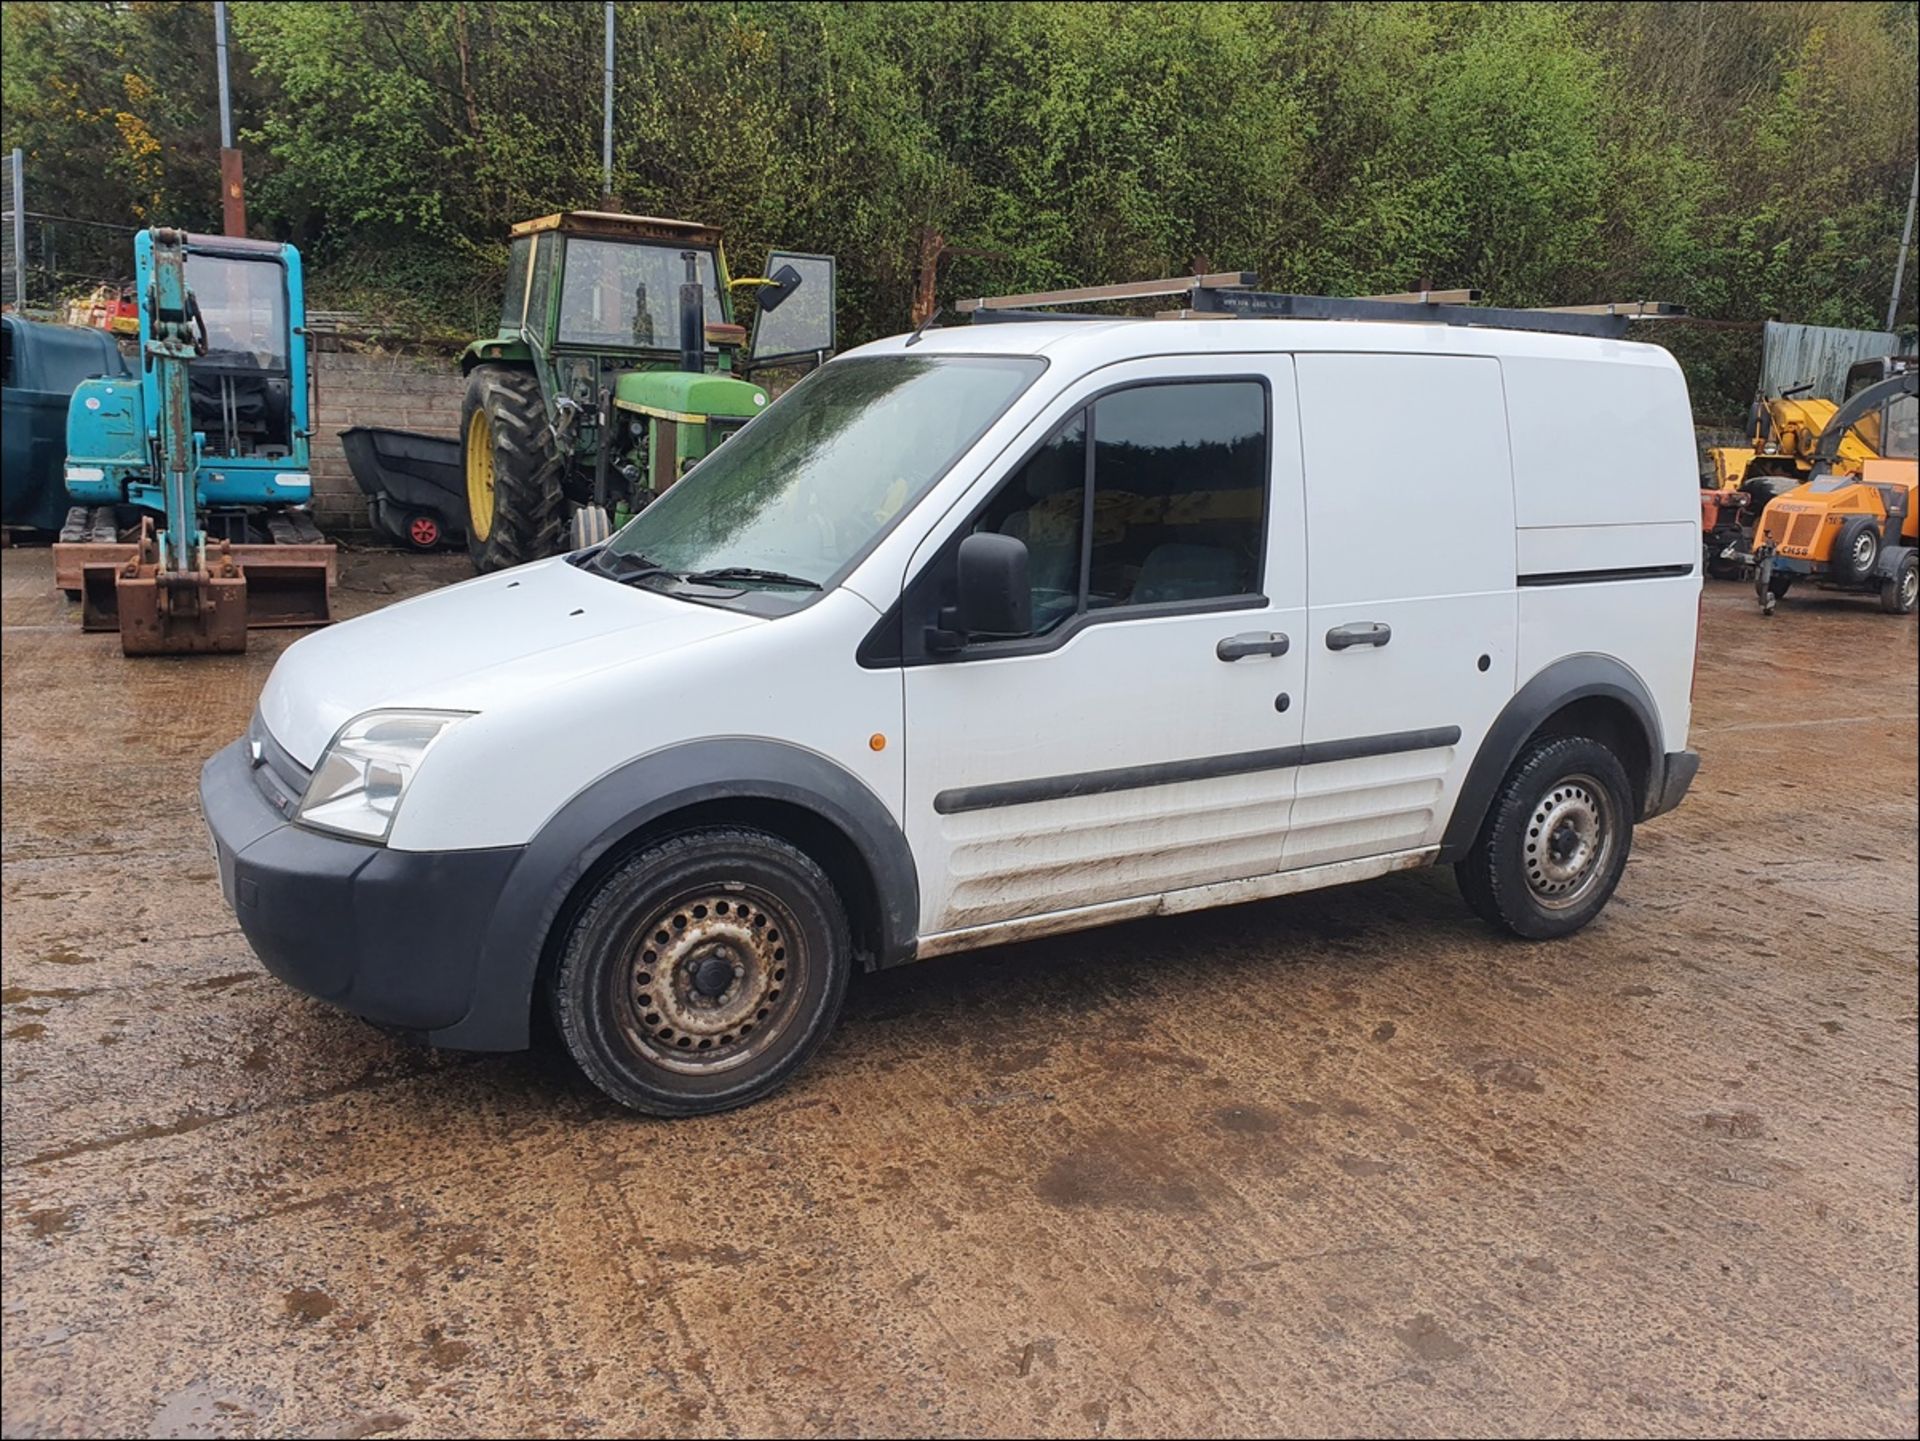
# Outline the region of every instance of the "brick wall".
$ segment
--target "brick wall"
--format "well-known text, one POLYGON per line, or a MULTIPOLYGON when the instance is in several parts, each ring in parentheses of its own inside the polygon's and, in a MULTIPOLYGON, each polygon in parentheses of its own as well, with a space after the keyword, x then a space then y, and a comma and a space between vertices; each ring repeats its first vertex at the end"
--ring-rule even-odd
POLYGON ((450 436, 457 436, 464 385, 453 357, 323 350, 314 354, 318 408, 312 458, 315 515, 322 528, 332 531, 366 531, 368 526, 365 498, 350 474, 338 439, 340 431, 358 425, 398 428, 450 436))

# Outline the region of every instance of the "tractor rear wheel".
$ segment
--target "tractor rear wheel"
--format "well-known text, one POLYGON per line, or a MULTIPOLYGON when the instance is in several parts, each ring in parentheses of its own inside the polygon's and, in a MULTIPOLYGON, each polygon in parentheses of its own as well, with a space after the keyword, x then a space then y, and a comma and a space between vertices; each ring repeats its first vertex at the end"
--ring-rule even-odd
POLYGON ((477 571, 494 571, 556 554, 563 548, 564 500, 551 460, 552 441, 537 383, 530 371, 504 366, 481 366, 470 373, 462 414, 462 454, 468 506, 468 551, 477 571))
POLYGON ((1905 614, 1913 612, 1920 601, 1920 558, 1910 552, 1890 577, 1883 581, 1880 592, 1880 603, 1883 611, 1890 614, 1905 614))

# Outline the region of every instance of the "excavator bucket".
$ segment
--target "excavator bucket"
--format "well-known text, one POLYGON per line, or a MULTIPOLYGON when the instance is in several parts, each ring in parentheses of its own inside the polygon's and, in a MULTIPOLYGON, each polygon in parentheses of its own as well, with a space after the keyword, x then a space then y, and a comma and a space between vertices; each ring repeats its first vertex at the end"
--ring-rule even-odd
POLYGON ((136 540, 56 545, 56 576, 62 588, 82 599, 82 631, 122 633, 124 653, 132 655, 244 651, 246 629, 312 627, 331 623, 337 552, 316 530, 276 525, 274 543, 222 543, 207 556, 207 569, 175 578, 162 570, 150 520, 136 540))
POLYGON ((276 545, 267 558, 250 559, 237 567, 243 584, 245 625, 258 628, 307 627, 329 624, 333 618, 331 607, 334 546, 276 545))
MULTIPOLYGON (((117 622, 123 653, 129 656, 243 652, 246 647, 247 615, 247 584, 226 543, 207 557, 204 567, 190 571, 170 571, 163 562, 150 519, 143 522, 134 557, 112 569, 111 618, 117 622)), ((82 570, 83 629, 110 629, 106 565, 87 565, 82 570)))
POLYGON ((117 600, 123 653, 129 656, 244 652, 247 638, 247 581, 235 567, 227 567, 231 574, 218 574, 212 569, 181 573, 137 564, 117 578, 117 600))
POLYGON ((88 563, 81 567, 82 632, 110 632, 119 630, 118 581, 123 565, 110 563, 88 563))

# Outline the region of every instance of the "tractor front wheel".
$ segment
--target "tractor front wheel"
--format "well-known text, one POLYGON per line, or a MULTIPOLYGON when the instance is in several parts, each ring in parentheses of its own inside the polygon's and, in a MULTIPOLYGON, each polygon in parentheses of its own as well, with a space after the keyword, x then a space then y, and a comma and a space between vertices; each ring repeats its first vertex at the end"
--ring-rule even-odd
POLYGON ((482 366, 470 373, 463 407, 462 452, 468 508, 468 550, 477 572, 495 571, 559 553, 562 547, 565 504, 553 465, 551 437, 537 383, 531 372, 503 366, 482 366))

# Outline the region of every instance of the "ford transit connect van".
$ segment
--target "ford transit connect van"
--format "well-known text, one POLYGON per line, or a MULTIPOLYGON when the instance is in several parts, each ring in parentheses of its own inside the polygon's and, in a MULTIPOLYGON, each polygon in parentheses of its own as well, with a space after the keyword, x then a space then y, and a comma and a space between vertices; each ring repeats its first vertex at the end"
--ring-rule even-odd
POLYGON ((1700 582, 1696 466, 1685 383, 1665 350, 1615 339, 1441 325, 1178 319, 978 325, 863 346, 815 371, 599 548, 470 580, 300 639, 275 666, 248 735, 208 761, 200 789, 227 899, 268 970, 314 997, 452 1048, 518 1049, 542 1007, 587 1077, 625 1106, 665 1115, 710 1111, 764 1096, 803 1064, 833 1025, 851 971, 1137 917, 1225 905, 1447 862, 1470 906, 1494 926, 1530 939, 1561 937, 1593 920, 1620 881, 1636 826, 1677 804, 1698 766, 1687 740, 1700 582))

